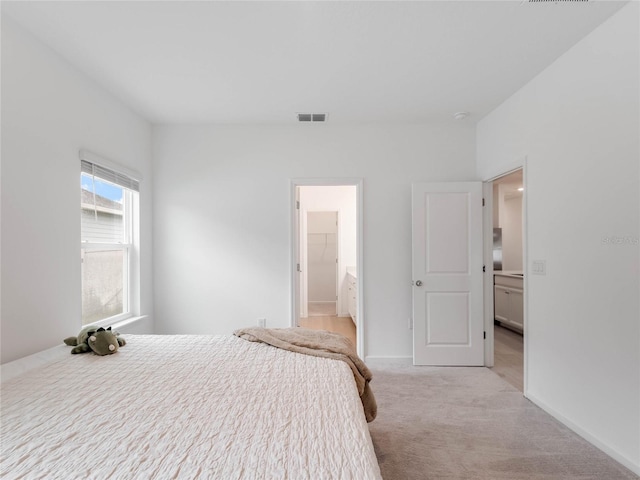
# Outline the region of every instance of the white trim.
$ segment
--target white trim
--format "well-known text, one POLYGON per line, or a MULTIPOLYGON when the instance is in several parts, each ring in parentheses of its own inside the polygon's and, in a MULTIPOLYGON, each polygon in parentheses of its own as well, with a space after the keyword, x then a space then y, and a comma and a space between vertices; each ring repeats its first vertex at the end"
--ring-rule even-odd
POLYGON ((356 240, 357 246, 357 275, 356 279, 358 295, 356 307, 357 348, 357 352, 361 357, 365 357, 364 338, 364 321, 365 317, 364 286, 364 204, 363 179, 357 179, 356 188, 356 205, 357 227, 357 236, 356 240))
POLYGON ((483 262, 485 267, 483 283, 484 309, 484 329, 486 336, 484 343, 484 366, 489 367, 494 367, 494 353, 495 349, 494 336, 494 314, 493 255, 493 182, 483 182, 483 197, 484 201, 483 216, 483 242, 484 258, 483 262))
MULTIPOLYGON (((375 362, 396 365, 404 365, 413 367, 413 356, 366 356, 365 363, 375 362)), ((420 368, 418 365, 416 368, 420 368)))
POLYGON ((499 174, 493 176, 486 180, 483 181, 486 182, 493 182, 499 179, 517 172, 518 171, 522 169, 523 169, 525 161, 526 161, 526 155, 519 160, 520 164, 516 167, 499 174))
POLYGON ((113 329, 116 329, 123 328, 148 318, 148 315, 140 315, 138 316, 130 316, 127 318, 111 325, 113 329))
POLYGON ((81 241, 81 249, 88 250, 99 251, 108 250, 106 251, 115 250, 123 250, 128 249, 132 247, 132 243, 109 243, 97 242, 81 241))
POLYGON ((112 326, 112 328, 114 324, 119 324, 128 323, 129 319, 137 318, 128 311, 126 312, 103 319, 89 324, 83 325, 82 329, 87 326, 92 325, 99 327, 107 327, 112 326))
POLYGON ((290 294, 291 298, 290 317, 290 326, 297 326, 297 321, 301 306, 297 305, 295 290, 298 286, 296 280, 296 265, 297 261, 296 242, 297 233, 295 228, 296 222, 296 187, 311 186, 356 186, 356 217, 357 229, 356 236, 357 282, 358 296, 357 301, 356 346, 358 355, 364 359, 364 321, 365 317, 364 298, 364 233, 363 178, 291 178, 290 183, 290 203, 291 207, 290 220, 290 237, 291 241, 290 250, 290 294))
POLYGON ((374 355, 372 356, 366 356, 367 361, 368 360, 390 360, 397 359, 413 361, 413 357, 411 356, 395 356, 391 355, 391 356, 380 355, 376 356, 374 355))
POLYGON ((148 315, 137 315, 130 313, 125 313, 117 315, 89 324, 81 326, 83 328, 90 325, 94 325, 100 327, 107 327, 111 326, 115 330, 126 327, 133 324, 145 319, 148 318, 148 315))
POLYGON ((129 290, 130 312, 134 315, 142 316, 141 295, 141 248, 140 233, 141 227, 140 194, 131 194, 131 235, 130 240, 132 244, 132 249, 130 253, 129 274, 130 278, 129 290))
POLYGON ((523 154, 507 165, 501 168, 497 168, 491 175, 487 176, 483 179, 483 182, 492 182, 504 176, 508 175, 522 169, 526 161, 527 155, 523 154))
POLYGON ((137 181, 142 181, 143 177, 141 173, 135 170, 120 164, 116 162, 84 149, 79 150, 79 157, 80 159, 118 172, 124 174, 137 181))
POLYGON ((528 243, 528 183, 528 178, 527 155, 522 160, 523 185, 522 206, 522 222, 523 274, 523 361, 523 393, 525 397, 528 395, 528 371, 529 361, 528 354, 529 350, 528 345, 529 334, 528 307, 529 286, 528 285, 529 277, 528 264, 529 266, 528 243))
POLYGON ((637 475, 640 475, 640 464, 635 463, 617 450, 582 428, 566 417, 555 410, 533 395, 527 394, 526 396, 530 401, 581 437, 630 470, 637 475))

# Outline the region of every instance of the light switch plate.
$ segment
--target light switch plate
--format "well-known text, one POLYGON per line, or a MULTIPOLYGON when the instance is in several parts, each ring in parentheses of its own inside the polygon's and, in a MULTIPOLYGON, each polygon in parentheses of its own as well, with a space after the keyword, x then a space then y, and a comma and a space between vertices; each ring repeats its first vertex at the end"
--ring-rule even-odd
POLYGON ((533 260, 532 263, 532 274, 541 275, 546 275, 546 261, 544 260, 533 260))

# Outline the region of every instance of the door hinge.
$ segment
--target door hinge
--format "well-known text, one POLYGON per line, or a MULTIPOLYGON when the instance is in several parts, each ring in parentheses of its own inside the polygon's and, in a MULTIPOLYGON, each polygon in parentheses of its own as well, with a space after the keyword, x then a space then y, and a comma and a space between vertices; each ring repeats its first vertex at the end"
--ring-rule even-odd
POLYGON ((484 208, 485 204, 485 200, 486 199, 482 198, 482 205, 484 208))
POLYGON ((486 331, 484 331, 483 334, 483 338, 486 339, 486 331))
POLYGON ((300 202, 298 201, 296 201, 296 209, 299 210, 300 208, 300 202))
POLYGON ((482 270, 484 272, 486 272, 486 267, 484 264, 482 270))
POLYGON ((297 263, 296 268, 297 272, 301 272, 300 265, 301 264, 297 263))

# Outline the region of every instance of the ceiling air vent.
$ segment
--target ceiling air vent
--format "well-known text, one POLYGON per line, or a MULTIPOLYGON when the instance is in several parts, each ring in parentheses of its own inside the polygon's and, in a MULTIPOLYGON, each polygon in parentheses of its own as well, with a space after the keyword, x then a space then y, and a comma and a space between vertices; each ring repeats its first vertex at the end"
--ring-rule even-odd
POLYGON ((528 0, 528 3, 585 3, 589 1, 590 0, 528 0))
POLYGON ((321 123, 326 121, 327 113, 298 113, 297 116, 299 122, 321 123))

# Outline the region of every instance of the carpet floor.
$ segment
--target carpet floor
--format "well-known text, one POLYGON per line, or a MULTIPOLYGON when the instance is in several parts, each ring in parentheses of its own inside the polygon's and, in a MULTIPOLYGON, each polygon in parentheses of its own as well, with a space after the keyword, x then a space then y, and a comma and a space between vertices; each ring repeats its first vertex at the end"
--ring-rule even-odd
POLYGON ((378 417, 369 426, 382 474, 384 480, 436 479, 511 480, 552 480, 567 479, 622 480, 639 478, 530 402, 519 391, 488 369, 479 367, 419 367, 371 362, 369 366, 373 373, 372 387, 378 403, 378 417))

